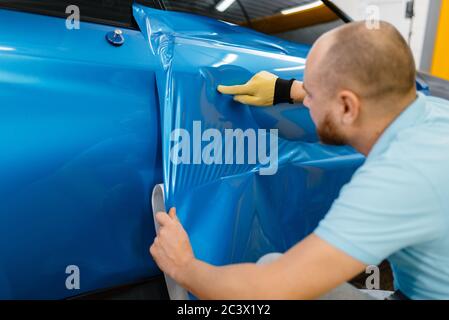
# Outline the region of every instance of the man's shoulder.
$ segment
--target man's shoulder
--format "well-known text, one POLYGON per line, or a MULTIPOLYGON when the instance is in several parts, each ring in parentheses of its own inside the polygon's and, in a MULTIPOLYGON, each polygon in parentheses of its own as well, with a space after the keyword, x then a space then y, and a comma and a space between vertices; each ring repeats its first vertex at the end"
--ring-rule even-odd
POLYGON ((449 101, 431 96, 426 97, 425 111, 420 119, 413 125, 398 132, 385 153, 384 161, 400 161, 405 164, 409 163, 414 166, 428 167, 429 165, 446 167, 449 175, 449 168, 447 164, 449 160, 449 101))
POLYGON ((442 214, 445 208, 449 208, 449 193, 447 189, 441 190, 443 181, 448 181, 449 174, 447 168, 444 174, 445 180, 434 171, 428 171, 424 166, 413 164, 413 156, 408 159, 402 155, 394 158, 391 154, 386 154, 366 163, 358 170, 349 183, 342 190, 336 202, 338 206, 345 208, 351 207, 370 214, 374 211, 378 213, 393 213, 398 219, 402 216, 405 220, 412 215, 424 215, 442 225, 449 222, 442 214))
MULTIPOLYGON (((400 179, 404 187, 407 183, 419 192, 424 188, 430 187, 433 193, 437 194, 439 199, 447 203, 447 209, 449 209, 449 189, 447 185, 449 177, 449 102, 436 98, 436 102, 432 102, 427 104, 428 111, 423 119, 416 124, 399 132, 393 140, 386 151, 370 164, 373 168, 384 168, 388 174, 394 175, 400 179)), ((428 100, 434 100, 431 96, 428 100)))
POLYGON ((420 125, 431 127, 427 132, 439 134, 442 131, 449 132, 449 101, 445 99, 440 98, 431 96, 425 96, 425 117, 420 121, 420 125))
POLYGON ((385 167, 390 167, 395 169, 391 171, 396 172, 408 177, 411 181, 425 179, 437 188, 442 187, 441 184, 445 185, 449 179, 449 122, 446 129, 435 129, 432 125, 418 126, 412 129, 401 132, 385 153, 378 158, 378 165, 385 167))
POLYGON ((425 96, 426 103, 435 105, 439 107, 443 107, 444 108, 449 112, 449 100, 443 98, 432 96, 425 96))

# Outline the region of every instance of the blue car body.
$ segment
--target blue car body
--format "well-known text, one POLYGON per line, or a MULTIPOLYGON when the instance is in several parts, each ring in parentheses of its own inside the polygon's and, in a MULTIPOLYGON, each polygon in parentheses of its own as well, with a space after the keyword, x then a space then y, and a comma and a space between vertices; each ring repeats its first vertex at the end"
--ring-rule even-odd
POLYGON ((0 298, 62 298, 101 288, 105 288, 144 279, 160 273, 148 253, 148 247, 154 237, 149 196, 153 186, 162 181, 162 174, 158 103, 154 73, 156 65, 144 38, 139 30, 125 30, 126 45, 114 48, 105 39, 105 34, 116 29, 111 26, 82 22, 79 30, 66 30, 65 19, 0 9, 0 26, 6 30, 0 37, 0 93, 1 101, 0 113, 0 298), (65 283, 67 276, 65 268, 74 264, 80 268, 80 290, 67 290, 65 283))
MULTIPOLYGON (((168 55, 161 43, 152 42, 150 35, 176 37, 188 43, 190 52, 177 60, 175 77, 183 73, 189 76, 208 70, 211 81, 207 94, 212 99, 219 99, 219 94, 210 90, 218 79, 228 83, 245 81, 254 73, 263 69, 277 73, 280 77, 302 77, 303 68, 299 62, 305 59, 311 47, 289 42, 228 23, 185 13, 156 10, 135 4, 133 10, 140 29, 123 29, 125 44, 117 48, 105 40, 105 35, 116 27, 82 21, 80 30, 66 30, 64 18, 0 9, 0 30, 8 30, 0 35, 0 299, 47 299, 64 298, 151 278, 161 274, 147 250, 155 236, 150 203, 152 187, 168 177, 163 173, 165 113, 167 92, 178 89, 164 82, 168 55), (78 265, 80 272, 80 290, 70 290, 66 288, 67 266, 78 265), (195 62, 195 49, 200 59, 195 62)), ((258 254, 274 249, 284 250, 309 233, 324 215, 341 187, 363 161, 363 157, 348 148, 328 151, 333 155, 322 163, 322 171, 332 173, 333 188, 327 187, 325 178, 304 180, 302 200, 316 199, 310 203, 313 223, 300 226, 304 219, 287 219, 288 228, 276 231, 273 235, 285 233, 285 241, 276 246, 262 242, 259 248, 245 246, 246 251, 225 258, 206 253, 210 246, 201 246, 199 239, 207 240, 210 235, 196 232, 193 237, 203 258, 220 263, 241 260, 255 260, 258 254)), ((306 108, 286 106, 263 111, 247 109, 260 127, 277 127, 283 139, 300 141, 326 152, 331 149, 319 145, 306 108)), ((241 232, 258 232, 253 228, 237 226, 238 222, 251 223, 235 216, 221 227, 240 230, 239 239, 245 238, 241 232)), ((239 200, 231 183, 222 189, 231 194, 231 203, 239 200)), ((291 172, 281 170, 280 178, 287 179, 291 172)), ((272 181, 267 180, 261 184, 268 188, 272 181)), ((191 201, 201 201, 192 196, 191 201)))

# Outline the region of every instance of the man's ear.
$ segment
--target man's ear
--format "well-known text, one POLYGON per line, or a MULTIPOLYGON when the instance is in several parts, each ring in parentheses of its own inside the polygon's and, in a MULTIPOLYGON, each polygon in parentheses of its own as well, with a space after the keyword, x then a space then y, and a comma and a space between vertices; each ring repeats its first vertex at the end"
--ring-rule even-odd
POLYGON ((340 113, 339 117, 342 125, 351 125, 355 123, 360 116, 361 108, 361 102, 359 98, 356 94, 351 91, 347 90, 342 90, 344 91, 339 92, 338 96, 340 107, 340 113))

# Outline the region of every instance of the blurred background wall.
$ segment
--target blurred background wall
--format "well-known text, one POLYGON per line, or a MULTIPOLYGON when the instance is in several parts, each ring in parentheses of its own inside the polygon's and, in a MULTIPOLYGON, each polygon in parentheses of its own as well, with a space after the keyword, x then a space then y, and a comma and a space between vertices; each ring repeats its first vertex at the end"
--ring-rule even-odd
POLYGON ((333 0, 333 2, 339 6, 355 20, 361 20, 372 17, 373 15, 378 14, 380 19, 387 21, 395 25, 406 39, 408 40, 412 49, 418 69, 449 80, 449 0, 416 0, 412 1, 408 0, 333 0), (414 18, 407 17, 406 12, 407 4, 410 2, 414 4, 414 18))

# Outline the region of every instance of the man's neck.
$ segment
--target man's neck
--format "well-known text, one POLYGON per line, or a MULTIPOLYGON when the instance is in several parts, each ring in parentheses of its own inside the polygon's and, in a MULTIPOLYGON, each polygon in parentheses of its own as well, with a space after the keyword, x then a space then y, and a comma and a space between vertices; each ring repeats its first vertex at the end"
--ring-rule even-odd
POLYGON ((416 90, 402 99, 394 101, 386 102, 385 101, 386 105, 395 106, 396 112, 386 114, 375 119, 372 118, 366 121, 367 125, 361 127, 359 131, 355 136, 353 140, 350 144, 359 152, 366 156, 369 154, 373 147, 382 135, 391 124, 416 100, 417 96, 416 90))

